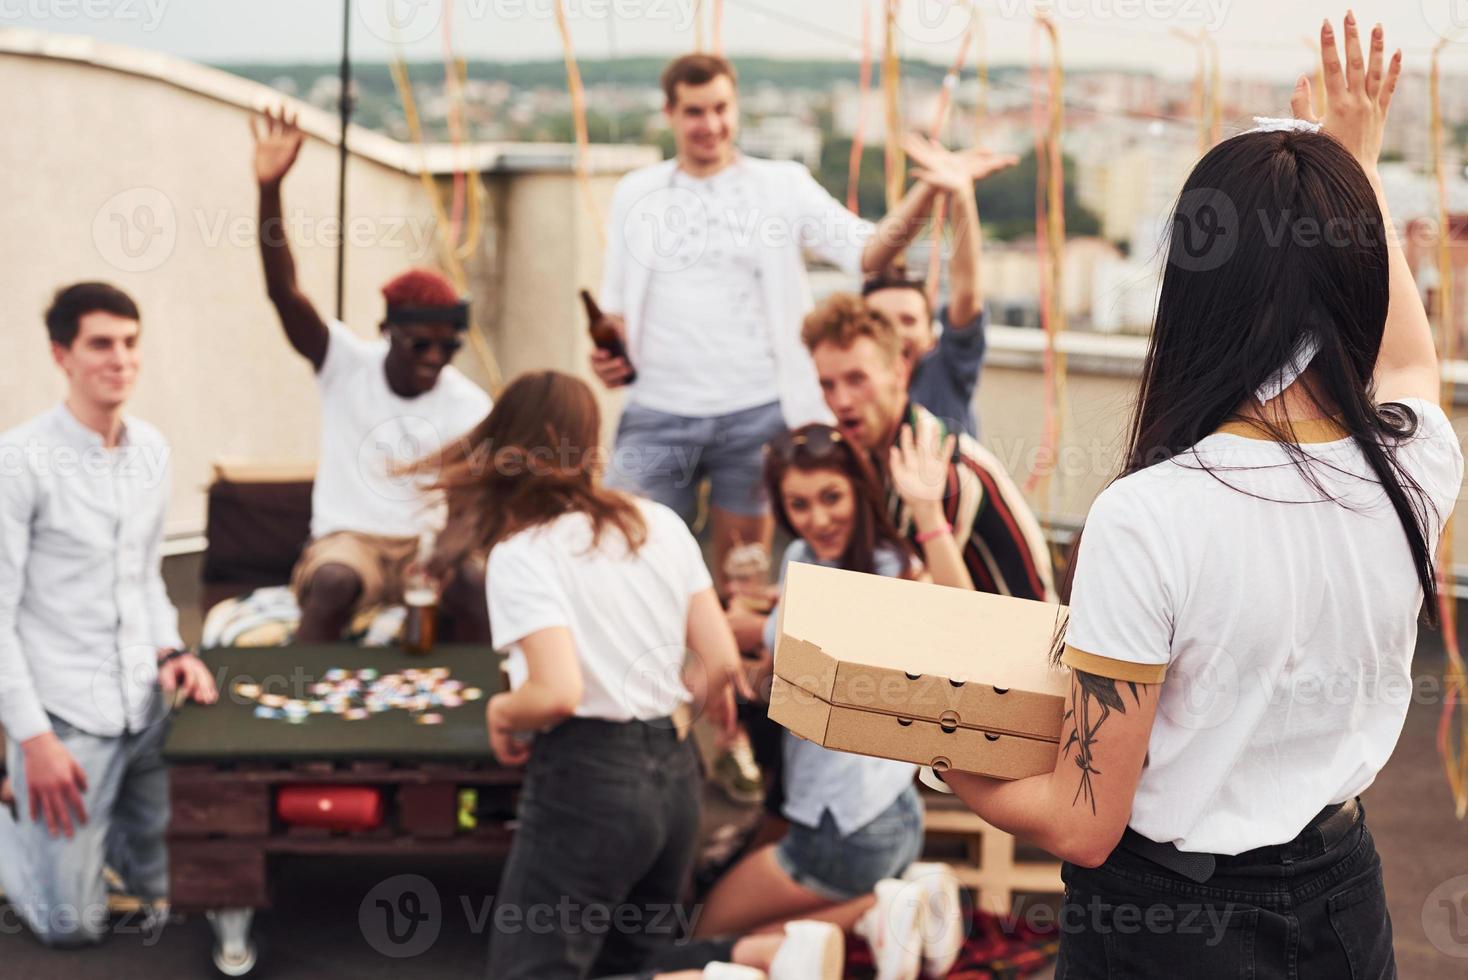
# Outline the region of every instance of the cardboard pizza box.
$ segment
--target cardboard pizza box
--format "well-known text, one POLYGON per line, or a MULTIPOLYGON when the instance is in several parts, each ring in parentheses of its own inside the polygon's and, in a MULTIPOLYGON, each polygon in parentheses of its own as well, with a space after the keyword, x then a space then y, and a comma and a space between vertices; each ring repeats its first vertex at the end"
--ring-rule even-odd
POLYGON ((778 618, 770 717, 798 735, 835 749, 1008 778, 1047 772, 1054 768, 1069 673, 1050 664, 1050 654, 1066 614, 1064 606, 797 563, 788 567, 778 618))

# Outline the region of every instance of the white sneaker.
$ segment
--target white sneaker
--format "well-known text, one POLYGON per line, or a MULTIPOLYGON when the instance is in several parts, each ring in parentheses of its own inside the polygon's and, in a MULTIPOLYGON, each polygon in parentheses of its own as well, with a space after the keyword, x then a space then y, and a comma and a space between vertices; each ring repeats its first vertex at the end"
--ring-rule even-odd
POLYGON ((832 923, 816 921, 803 920, 786 923, 785 936, 770 966, 769 980, 841 980, 845 963, 845 945, 843 932, 832 923))
POLYGON ((765 973, 755 968, 727 963, 717 962, 707 964, 702 971, 703 980, 768 980, 765 973))
POLYGON ((918 891, 918 901, 923 909, 922 940, 923 958, 922 976, 930 980, 940 980, 948 975, 962 950, 966 932, 959 883, 950 866, 943 863, 913 863, 904 874, 904 880, 918 891))
POLYGON ((856 930, 871 946, 876 971, 876 980, 918 980, 923 955, 922 928, 923 909, 918 889, 899 879, 885 879, 877 883, 875 890, 877 903, 858 923, 856 930))

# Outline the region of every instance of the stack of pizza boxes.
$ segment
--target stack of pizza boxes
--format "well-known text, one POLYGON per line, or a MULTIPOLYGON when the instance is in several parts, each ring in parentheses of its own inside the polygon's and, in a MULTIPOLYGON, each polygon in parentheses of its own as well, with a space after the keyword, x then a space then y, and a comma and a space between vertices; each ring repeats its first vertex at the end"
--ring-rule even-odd
POLYGON ((829 748, 932 766, 939 773, 951 770, 1013 779, 1054 770, 1069 672, 1051 664, 1051 654, 1063 628, 1066 611, 1064 606, 793 562, 788 568, 780 607, 769 716, 795 734, 829 748))

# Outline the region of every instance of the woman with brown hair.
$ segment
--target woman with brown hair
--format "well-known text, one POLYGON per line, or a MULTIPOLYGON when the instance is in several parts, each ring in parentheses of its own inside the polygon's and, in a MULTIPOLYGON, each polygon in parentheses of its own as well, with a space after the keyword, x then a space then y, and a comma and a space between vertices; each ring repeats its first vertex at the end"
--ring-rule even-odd
MULTIPOLYGON (((873 945, 879 980, 912 980, 925 965, 927 976, 945 976, 963 940, 956 883, 942 866, 914 865, 923 841, 923 809, 913 781, 918 768, 910 764, 831 751, 787 733, 782 734, 782 814, 791 824, 784 839, 746 855, 709 893, 697 932, 705 936, 768 929, 795 917, 823 919, 857 931, 873 945), (924 923, 923 908, 937 912, 933 921, 924 923)), ((880 484, 864 452, 831 426, 811 424, 784 435, 766 447, 764 477, 779 525, 795 539, 785 553, 781 570, 793 560, 906 579, 927 575, 889 520, 880 484)), ((940 498, 945 456, 953 447, 927 431, 915 439, 909 431, 894 451, 892 464, 903 492, 940 498), (924 487, 927 476, 938 483, 936 492, 924 487)), ((775 614, 766 620, 765 646, 773 649, 775 614)))
POLYGON ((497 906, 515 910, 518 919, 496 914, 489 973, 500 980, 555 980, 638 970, 674 939, 675 909, 694 857, 699 821, 700 780, 695 754, 672 717, 691 700, 727 732, 733 727, 738 654, 697 544, 679 517, 664 506, 607 489, 601 484, 600 414, 589 386, 566 374, 537 371, 510 384, 486 419, 461 442, 423 463, 447 497, 448 518, 436 563, 450 567, 469 552, 488 552, 487 592, 496 645, 507 650, 511 691, 496 695, 487 705, 491 746, 500 764, 527 767, 515 838, 502 877, 497 906))

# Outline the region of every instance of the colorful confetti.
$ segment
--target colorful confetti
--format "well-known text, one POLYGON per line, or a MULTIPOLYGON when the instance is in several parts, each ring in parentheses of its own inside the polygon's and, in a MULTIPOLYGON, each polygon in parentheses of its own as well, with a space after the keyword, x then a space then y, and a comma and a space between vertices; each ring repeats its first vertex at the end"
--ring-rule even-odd
POLYGON ((307 685, 307 697, 289 698, 284 695, 263 693, 260 684, 238 682, 231 688, 239 699, 255 702, 254 717, 261 719, 305 725, 313 716, 334 717, 349 721, 358 721, 392 710, 408 711, 418 725, 441 725, 444 721, 442 710, 456 708, 485 696, 480 688, 465 688, 462 682, 451 678, 449 667, 409 668, 399 673, 382 674, 372 667, 350 672, 343 668, 333 668, 324 672, 321 680, 307 685))

